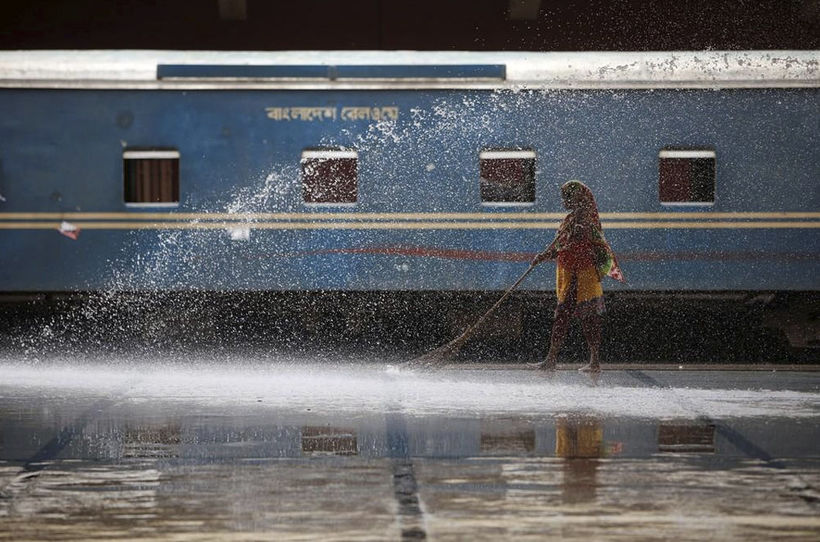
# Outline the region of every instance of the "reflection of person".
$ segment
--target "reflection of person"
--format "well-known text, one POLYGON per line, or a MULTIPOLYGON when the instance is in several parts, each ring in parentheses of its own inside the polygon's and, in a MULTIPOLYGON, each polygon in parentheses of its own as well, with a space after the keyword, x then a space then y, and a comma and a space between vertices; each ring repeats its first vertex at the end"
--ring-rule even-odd
POLYGON ((596 458, 603 457, 604 453, 603 428, 600 422, 594 418, 558 418, 556 422, 556 446, 555 453, 558 457, 575 459, 580 458, 596 458))
POLYGON ((622 449, 622 442, 605 443, 603 437, 603 426, 598 419, 591 417, 571 417, 556 419, 556 438, 555 455, 566 460, 563 465, 563 475, 562 492, 563 500, 568 503, 588 502, 595 499, 597 486, 597 471, 599 464, 598 459, 608 455, 620 453, 622 449))
POLYGON ((600 423, 594 419, 567 419, 559 418, 556 422, 556 442, 555 455, 566 460, 563 465, 562 497, 565 503, 576 503, 592 501, 596 498, 598 459, 604 456, 603 429, 600 423))
POLYGON ((577 316, 580 320, 590 353, 589 363, 580 370, 599 372, 599 351, 604 303, 601 279, 608 276, 623 282, 623 276, 619 268, 614 254, 604 237, 594 197, 589 188, 578 180, 565 183, 561 188, 562 203, 569 212, 562 222, 552 243, 532 260, 532 265, 537 265, 547 260, 557 259, 556 278, 557 305, 552 329, 549 353, 545 361, 534 366, 550 370, 555 368, 560 350, 573 316, 577 316))

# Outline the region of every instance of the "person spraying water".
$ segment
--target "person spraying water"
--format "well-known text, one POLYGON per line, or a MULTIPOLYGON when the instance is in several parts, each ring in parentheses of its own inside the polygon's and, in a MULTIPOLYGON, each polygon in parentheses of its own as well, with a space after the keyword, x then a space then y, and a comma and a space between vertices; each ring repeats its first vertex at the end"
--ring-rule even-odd
POLYGON ((573 317, 578 317, 589 349, 589 363, 579 370, 589 372, 600 372, 599 352, 602 330, 602 318, 605 308, 601 281, 604 276, 609 276, 621 282, 625 282, 614 253, 604 237, 596 203, 591 190, 580 181, 572 180, 561 186, 561 194, 563 205, 569 212, 562 222, 552 243, 532 260, 531 268, 549 260, 556 260, 556 290, 557 302, 551 334, 549 351, 546 360, 531 365, 542 370, 555 370, 559 353, 573 317))

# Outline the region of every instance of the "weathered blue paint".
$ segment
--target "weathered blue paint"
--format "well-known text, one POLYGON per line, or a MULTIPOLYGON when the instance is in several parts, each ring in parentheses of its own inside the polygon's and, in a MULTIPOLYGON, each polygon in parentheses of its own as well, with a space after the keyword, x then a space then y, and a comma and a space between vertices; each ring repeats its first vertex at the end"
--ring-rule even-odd
MULTIPOLYGON (((63 212, 177 212, 446 213, 561 212, 558 186, 569 179, 581 179, 594 190, 601 212, 817 212, 820 164, 817 89, 484 91, 480 90, 235 90, 231 91, 35 90, 0 90, 0 195, 0 213, 63 212), (658 203, 658 150, 670 145, 708 145, 717 151, 716 202, 708 207, 668 207, 658 203), (168 147, 180 150, 181 205, 174 209, 133 209, 123 203, 122 150, 137 147, 168 147), (356 148, 359 154, 359 200, 355 207, 308 207, 302 201, 299 166, 302 149, 328 145, 356 148), (485 207, 479 200, 478 153, 488 147, 524 147, 537 152, 536 202, 528 207, 485 207), (399 107, 398 121, 277 121, 267 117, 267 107, 347 107, 399 107)), ((252 230, 249 241, 231 241, 224 229, 171 231, 83 230, 78 241, 70 241, 53 230, 7 229, 0 231, 0 291, 102 289, 115 282, 133 288, 423 290, 478 290, 506 288, 526 267, 526 253, 536 253, 553 237, 552 229, 442 230, 252 230), (516 262, 490 257, 476 259, 384 253, 390 247, 524 255, 516 262)), ((625 286, 609 283, 608 287, 647 290, 812 290, 819 288, 820 262, 817 228, 703 229, 612 229, 606 231, 630 283, 625 286)), ((525 288, 552 289, 552 268, 545 264, 528 281, 525 288)))

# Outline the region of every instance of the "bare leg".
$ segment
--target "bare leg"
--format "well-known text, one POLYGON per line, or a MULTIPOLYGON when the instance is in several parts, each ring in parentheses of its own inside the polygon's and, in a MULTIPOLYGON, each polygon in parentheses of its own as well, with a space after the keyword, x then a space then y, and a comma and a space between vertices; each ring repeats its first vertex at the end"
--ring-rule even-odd
POLYGON ((556 369, 558 356, 571 322, 571 319, 575 311, 577 290, 576 278, 572 278, 570 285, 565 301, 557 306, 555 312, 555 317, 552 328, 550 338, 550 348, 546 360, 535 365, 538 369, 551 370, 556 369))
POLYGON ((551 370, 556 368, 558 355, 568 330, 571 320, 572 315, 571 310, 562 310, 560 307, 556 312, 555 319, 551 331, 549 352, 545 361, 531 365, 539 369, 551 370))
POLYGON ((581 321, 583 332, 589 349, 590 355, 589 364, 581 368, 581 370, 594 371, 596 372, 600 370, 599 353, 600 344, 602 332, 602 317, 598 314, 590 314, 583 317, 581 321))
POLYGON ((550 348, 546 360, 537 365, 541 369, 551 370, 556 368, 559 353, 569 328, 576 304, 575 301, 577 293, 577 282, 573 276, 565 300, 556 307, 554 320, 550 337, 550 348))
POLYGON ((553 368, 556 366, 559 353, 569 328, 571 320, 571 313, 568 311, 559 311, 553 323, 550 340, 550 347, 546 361, 547 368, 553 368))

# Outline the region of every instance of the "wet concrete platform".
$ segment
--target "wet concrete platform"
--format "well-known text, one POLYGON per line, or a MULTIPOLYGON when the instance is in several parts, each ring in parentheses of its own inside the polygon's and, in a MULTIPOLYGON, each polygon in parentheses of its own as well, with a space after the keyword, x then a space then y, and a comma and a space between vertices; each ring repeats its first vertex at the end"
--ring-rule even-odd
POLYGON ((97 363, 1 363, 0 371, 0 540, 499 540, 508 539, 661 540, 818 540, 820 531, 820 372, 813 370, 664 370, 635 366, 607 370, 595 379, 568 369, 550 376, 518 366, 449 367, 425 372, 381 364, 345 366, 296 362, 204 364, 195 360, 146 363, 123 359, 97 363))

